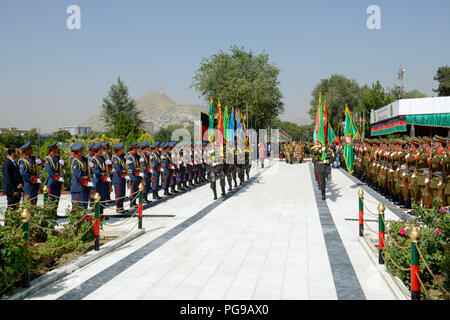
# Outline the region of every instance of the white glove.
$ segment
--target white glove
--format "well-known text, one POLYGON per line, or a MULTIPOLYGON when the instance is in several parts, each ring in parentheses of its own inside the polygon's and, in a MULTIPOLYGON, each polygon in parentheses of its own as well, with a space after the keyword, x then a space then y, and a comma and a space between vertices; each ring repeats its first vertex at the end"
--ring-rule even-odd
POLYGON ((145 160, 142 156, 139 160, 140 162, 144 162, 145 160))
POLYGON ((127 166, 128 165, 132 163, 132 161, 128 160, 126 162, 127 166))
POLYGON ((130 177, 129 176, 125 176, 126 181, 127 180, 130 180, 130 177))
POLYGON ((88 182, 87 187, 93 187, 93 183, 92 182, 88 182))
POLYGON ((327 149, 324 147, 322 147, 322 151, 325 151, 327 149))
POLYGON ((425 180, 425 183, 429 183, 429 179, 427 177, 425 180))
POLYGON ((41 159, 37 158, 36 161, 37 164, 42 164, 42 163, 41 159))
POLYGON ((402 176, 406 176, 406 173, 403 173, 402 176))
POLYGON ((106 181, 107 182, 111 182, 111 179, 108 177, 106 181))
POLYGON ((89 162, 89 165, 92 169, 94 167, 94 163, 93 162, 89 162))
POLYGON ((111 165, 112 163, 109 159, 104 162, 108 165, 111 165))
POLYGON ((417 177, 416 176, 413 172, 412 177, 413 178, 417 177))
POLYGON ((36 182, 38 184, 42 183, 40 182, 42 181, 38 178, 36 182))
POLYGON ((59 162, 63 167, 65 164, 64 160, 60 159, 59 162))
POLYGON ((142 173, 139 173, 140 178, 141 177, 144 177, 144 173, 140 172, 142 173))
POLYGON ((60 182, 64 182, 64 181, 63 177, 61 177, 57 180, 60 182))

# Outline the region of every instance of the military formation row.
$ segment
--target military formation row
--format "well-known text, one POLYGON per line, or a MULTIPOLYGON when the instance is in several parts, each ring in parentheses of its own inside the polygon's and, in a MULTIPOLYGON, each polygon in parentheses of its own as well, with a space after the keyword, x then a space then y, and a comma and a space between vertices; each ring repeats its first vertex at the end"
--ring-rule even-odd
POLYGON ((366 139, 362 142, 354 142, 355 170, 354 175, 390 200, 406 208, 411 208, 414 203, 428 208, 433 205, 433 200, 439 200, 442 206, 450 206, 450 166, 450 144, 447 139, 436 135, 433 139, 426 137, 420 139, 415 137, 404 140, 398 139, 366 139))
MULTIPOLYGON (((215 199, 217 199, 216 184, 216 179, 220 179, 223 196, 225 193, 225 177, 227 177, 230 191, 232 190, 232 178, 237 188, 236 174, 240 179, 241 186, 245 180, 244 172, 248 181, 250 168, 248 147, 245 153, 245 160, 243 164, 237 164, 235 152, 235 164, 226 164, 217 162, 213 148, 206 150, 207 142, 195 144, 170 142, 164 143, 133 143, 128 146, 128 153, 124 154, 124 146, 122 142, 112 146, 112 152, 108 142, 103 143, 99 142, 88 145, 88 154, 86 155, 83 143, 79 142, 71 146, 72 155, 69 160, 70 176, 70 192, 73 206, 79 206, 88 208, 89 203, 93 203, 93 195, 99 192, 102 214, 105 207, 115 204, 117 213, 125 213, 124 204, 126 192, 126 188, 130 189, 130 207, 138 207, 136 202, 141 182, 144 187, 143 191, 144 201, 149 204, 148 194, 152 191, 153 199, 161 199, 158 193, 160 188, 164 188, 164 195, 170 195, 210 180, 215 199), (111 200, 110 195, 114 188, 115 199, 111 200)), ((23 182, 23 198, 32 204, 36 204, 41 182, 39 175, 39 166, 44 165, 49 177, 45 184, 48 188, 49 200, 58 205, 64 181, 62 172, 66 164, 60 157, 56 142, 48 146, 49 155, 43 161, 33 155, 32 145, 28 142, 19 148, 24 156, 18 162, 23 182)), ((18 205, 20 199, 11 206, 18 205)))

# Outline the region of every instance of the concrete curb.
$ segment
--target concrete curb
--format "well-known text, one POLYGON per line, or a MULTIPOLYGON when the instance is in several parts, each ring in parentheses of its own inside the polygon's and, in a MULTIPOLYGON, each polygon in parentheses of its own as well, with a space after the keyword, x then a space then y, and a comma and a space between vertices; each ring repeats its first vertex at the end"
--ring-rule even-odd
POLYGON ((380 265, 371 250, 368 246, 370 246, 360 237, 357 238, 366 253, 369 257, 369 258, 377 269, 380 275, 391 291, 397 298, 399 300, 411 300, 411 297, 404 294, 402 290, 400 290, 399 285, 404 290, 408 292, 410 291, 407 289, 399 278, 390 274, 385 265, 380 265))
POLYGON ((100 250, 98 251, 93 250, 81 256, 67 264, 31 281, 29 288, 18 288, 15 294, 4 300, 21 300, 32 295, 41 289, 83 267, 95 260, 118 248, 128 242, 131 241, 145 233, 145 229, 140 229, 120 239, 111 241, 104 245, 100 246, 100 250))

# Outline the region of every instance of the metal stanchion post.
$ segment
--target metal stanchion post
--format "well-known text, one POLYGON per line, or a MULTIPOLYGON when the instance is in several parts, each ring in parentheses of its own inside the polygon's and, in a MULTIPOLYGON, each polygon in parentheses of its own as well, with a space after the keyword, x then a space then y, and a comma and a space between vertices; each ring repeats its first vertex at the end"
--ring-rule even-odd
POLYGON ((417 248, 417 240, 420 234, 417 227, 413 226, 409 234, 411 242, 411 300, 420 300, 420 285, 418 277, 420 271, 419 260, 419 256, 417 248))
POLYGON ((385 207, 383 203, 378 204, 379 220, 378 218, 379 226, 379 241, 378 245, 379 253, 379 264, 383 264, 385 263, 383 255, 384 242, 385 238, 385 234, 384 215, 385 207))
POLYGON ((364 220, 363 203, 363 199, 364 193, 361 187, 358 192, 359 200, 359 236, 362 237, 364 236, 364 220))
POLYGON ((43 188, 43 194, 44 192, 43 197, 44 205, 45 207, 48 203, 49 194, 48 191, 48 187, 45 185, 43 188))
MULTIPOLYGON (((21 214, 21 218, 23 223, 24 238, 26 241, 26 248, 29 249, 30 243, 30 230, 29 221, 31 217, 31 215, 30 211, 26 208, 24 208, 21 214)), ((22 280, 22 284, 24 288, 28 288, 30 285, 30 274, 29 269, 30 268, 26 267, 22 280)))
POLYGON ((142 219, 143 201, 143 191, 144 187, 142 183, 140 183, 138 189, 139 187, 139 202, 138 206, 139 214, 138 228, 141 229, 142 229, 142 219))
POLYGON ((94 228, 95 242, 94 246, 95 251, 99 251, 99 244, 100 236, 99 232, 100 216, 100 202, 99 202, 101 198, 100 194, 97 192, 94 197, 95 203, 94 208, 95 206, 95 210, 94 223, 95 223, 94 228))

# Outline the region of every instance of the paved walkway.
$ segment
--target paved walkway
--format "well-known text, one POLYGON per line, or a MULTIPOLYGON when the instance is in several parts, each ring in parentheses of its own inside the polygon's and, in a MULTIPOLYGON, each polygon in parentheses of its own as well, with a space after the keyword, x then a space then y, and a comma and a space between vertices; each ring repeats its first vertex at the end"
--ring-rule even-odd
POLYGON ((213 202, 212 192, 207 184, 146 209, 143 214, 176 215, 168 218, 144 218, 145 234, 122 247, 34 294, 30 299, 395 299, 394 295, 379 274, 376 267, 358 241, 358 222, 350 219, 357 219, 357 185, 341 171, 333 169, 333 180, 327 192, 327 200, 322 202, 312 175, 312 163, 288 165, 277 161, 263 170, 252 168, 251 180, 230 194, 213 202))

